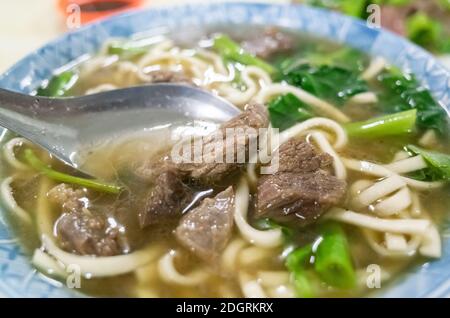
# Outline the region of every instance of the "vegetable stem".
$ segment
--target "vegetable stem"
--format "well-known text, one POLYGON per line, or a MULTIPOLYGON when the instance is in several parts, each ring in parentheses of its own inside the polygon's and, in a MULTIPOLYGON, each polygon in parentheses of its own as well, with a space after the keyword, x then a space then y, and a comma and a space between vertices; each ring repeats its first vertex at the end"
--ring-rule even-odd
POLYGON ((26 149, 24 152, 25 159, 30 166, 36 170, 39 171, 46 176, 54 180, 62 182, 74 184, 88 188, 91 188, 98 191, 116 194, 121 191, 121 187, 116 185, 108 184, 97 181, 73 176, 63 173, 54 170, 48 166, 37 157, 34 152, 30 149, 26 149))
POLYGON ((356 275, 353 266, 345 233, 339 225, 334 223, 327 223, 322 225, 322 239, 315 252, 315 268, 316 272, 322 280, 332 286, 345 289, 354 287, 356 283, 356 275))
POLYGON ((148 48, 147 47, 139 46, 133 46, 132 44, 128 43, 111 43, 107 48, 107 53, 113 55, 124 56, 128 58, 130 58, 147 53, 148 52, 148 48))
POLYGON ((287 256, 285 264, 287 268, 291 273, 296 292, 299 297, 314 297, 317 293, 318 288, 315 282, 319 279, 331 286, 343 289, 353 288, 356 284, 356 275, 351 258, 348 243, 344 232, 338 224, 334 223, 326 223, 320 226, 321 237, 316 248, 316 243, 303 246, 294 250, 287 256))
POLYGON ((59 97, 64 95, 73 85, 77 79, 77 75, 70 71, 67 71, 62 73, 51 78, 46 87, 42 87, 38 88, 37 93, 38 96, 53 97, 59 97))
POLYGON ((234 42, 231 38, 226 35, 220 34, 214 38, 213 48, 222 55, 223 58, 231 60, 246 65, 253 65, 259 67, 264 70, 270 74, 273 74, 276 70, 275 68, 261 59, 245 51, 238 43, 234 42))
POLYGON ((307 245, 302 247, 295 250, 289 254, 286 260, 286 267, 291 271, 293 279, 296 295, 301 298, 310 298, 314 297, 316 293, 314 287, 308 274, 307 267, 309 259, 312 254, 312 248, 311 243, 307 245))
POLYGON ((413 130, 416 120, 417 110, 415 109, 387 115, 370 119, 366 121, 349 123, 344 126, 348 135, 352 137, 375 138, 404 134, 409 133, 413 130))

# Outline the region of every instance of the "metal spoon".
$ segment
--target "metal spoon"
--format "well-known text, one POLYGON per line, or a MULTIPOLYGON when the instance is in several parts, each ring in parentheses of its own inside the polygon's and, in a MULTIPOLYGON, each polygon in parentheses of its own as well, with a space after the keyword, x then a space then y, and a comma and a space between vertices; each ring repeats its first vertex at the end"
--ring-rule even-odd
POLYGON ((91 145, 102 140, 147 127, 183 121, 202 120, 216 122, 223 122, 233 117, 239 113, 239 109, 223 99, 215 96, 208 92, 191 86, 175 84, 155 84, 121 89, 79 97, 53 98, 26 95, 6 90, 0 88, 0 125, 40 146, 59 159, 76 169, 80 169, 77 159, 77 154, 82 146, 91 145))

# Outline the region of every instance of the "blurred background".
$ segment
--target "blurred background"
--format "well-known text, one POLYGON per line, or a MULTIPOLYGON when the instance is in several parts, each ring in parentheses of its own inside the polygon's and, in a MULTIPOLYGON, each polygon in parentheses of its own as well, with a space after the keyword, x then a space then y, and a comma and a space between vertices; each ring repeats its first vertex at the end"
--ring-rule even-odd
MULTIPOLYGON (((0 73, 29 52, 39 47, 48 41, 76 26, 78 22, 84 23, 126 10, 138 7, 145 7, 186 3, 209 2, 221 2, 212 0, 207 1, 195 0, 16 0, 12 1, 4 0, 0 3, 0 65, 0 73), (74 3, 78 5, 81 15, 80 21, 73 20, 72 16, 74 3)), ((257 1, 247 0, 240 0, 244 2, 297 3, 305 3, 340 11, 346 14, 365 19, 369 17, 367 6, 371 4, 378 4, 381 9, 381 24, 386 27, 418 43, 437 55, 441 56, 442 60, 449 64, 450 44, 450 0, 296 0, 261 0, 257 1)))

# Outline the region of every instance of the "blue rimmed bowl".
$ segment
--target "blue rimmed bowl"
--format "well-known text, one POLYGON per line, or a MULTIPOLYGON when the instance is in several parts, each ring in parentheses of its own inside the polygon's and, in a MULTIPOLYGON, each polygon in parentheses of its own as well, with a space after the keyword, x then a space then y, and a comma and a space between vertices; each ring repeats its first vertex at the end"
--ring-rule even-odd
MULTIPOLYGON (((51 77, 54 71, 70 62, 97 51, 103 42, 112 37, 127 37, 133 34, 162 27, 175 30, 185 27, 205 27, 218 24, 233 25, 253 24, 260 25, 274 25, 296 30, 351 46, 373 55, 382 56, 392 64, 414 73, 422 83, 430 89, 437 100, 445 107, 450 108, 450 73, 430 54, 408 41, 382 29, 369 28, 365 23, 333 12, 297 5, 280 5, 228 3, 222 4, 189 5, 173 7, 167 7, 127 13, 98 23, 92 24, 67 34, 32 53, 17 63, 0 77, 0 87, 26 93, 30 93, 45 80, 51 77)), ((61 287, 39 274, 30 266, 28 257, 24 254, 5 221, 5 211, 0 211, 0 296, 15 297, 64 297, 76 295, 71 291, 61 287)), ((444 249, 442 258, 413 269, 382 291, 381 296, 390 297, 450 297, 450 222, 447 222, 442 230, 444 234, 444 249)))

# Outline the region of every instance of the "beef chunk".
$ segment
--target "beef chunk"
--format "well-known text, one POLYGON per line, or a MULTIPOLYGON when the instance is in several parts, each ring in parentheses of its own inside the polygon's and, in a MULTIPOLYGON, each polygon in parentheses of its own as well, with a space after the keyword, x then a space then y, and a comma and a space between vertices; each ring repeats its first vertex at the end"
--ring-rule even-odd
POLYGON ((272 56, 277 53, 289 51, 293 48, 294 44, 292 37, 280 31, 273 27, 266 29, 262 35, 247 41, 244 41, 242 45, 245 50, 255 55, 264 59, 270 58, 272 56))
POLYGON ((280 146, 279 150, 279 166, 278 173, 283 172, 312 172, 322 168, 325 168, 332 164, 332 157, 325 153, 317 153, 312 146, 308 143, 298 139, 292 138, 280 146))
POLYGON ((181 220, 175 232, 175 235, 180 244, 203 260, 209 262, 213 262, 217 260, 220 254, 226 246, 232 234, 233 226, 234 193, 231 186, 224 191, 218 194, 213 198, 207 198, 202 201, 201 205, 186 214, 181 220))
POLYGON ((169 165, 165 165, 161 169, 158 174, 146 197, 143 207, 138 214, 140 226, 143 228, 147 226, 167 221, 172 218, 181 216, 182 210, 188 202, 191 195, 190 191, 181 180, 181 177, 178 171, 169 165))
POLYGON ((315 151, 311 145, 301 140, 292 139, 280 146, 279 153, 280 162, 278 172, 272 175, 264 175, 258 180, 257 191, 257 208, 255 214, 256 218, 267 217, 283 223, 294 221, 301 226, 312 223, 322 215, 326 210, 340 202, 344 196, 347 184, 321 169, 328 167, 332 162, 332 157, 324 153, 320 154, 315 151))
POLYGON ((258 136, 258 129, 268 127, 269 121, 266 107, 255 103, 250 103, 240 115, 221 125, 218 131, 202 139, 202 157, 199 163, 181 163, 177 164, 177 169, 190 178, 208 184, 215 183, 237 171, 244 165, 244 162, 239 163, 237 159, 238 149, 244 149, 247 159, 250 140, 255 140, 258 136), (220 160, 216 160, 217 154, 213 151, 209 152, 205 149, 216 149, 213 143, 218 143, 221 150, 220 160), (234 154, 232 162, 227 162, 227 154, 231 155, 234 154), (230 131, 226 129, 236 129, 230 131), (233 142, 225 142, 230 140, 233 142))
POLYGON ((268 217, 278 221, 283 222, 295 220, 300 225, 306 225, 312 223, 322 215, 322 213, 332 206, 338 204, 345 193, 345 182, 342 181, 322 171, 316 171, 303 174, 293 173, 281 173, 268 177, 261 178, 258 184, 257 217, 268 217))
POLYGON ((193 85, 193 84, 192 80, 183 73, 182 72, 178 72, 163 70, 159 70, 157 71, 153 71, 148 74, 151 78, 150 82, 153 83, 176 83, 193 85))
POLYGON ((221 125, 221 129, 232 128, 252 128, 256 129, 268 127, 269 121, 269 117, 266 106, 257 103, 251 102, 246 106, 244 111, 240 114, 229 121, 221 125))
POLYGON ((57 233, 61 241, 62 248, 73 253, 84 255, 111 256, 124 253, 120 241, 120 232, 118 228, 110 226, 104 216, 100 215, 92 215, 87 211, 76 213, 64 213, 58 220, 56 224, 57 233))
POLYGON ((214 135, 208 136, 202 139, 203 149, 218 141, 223 148, 223 163, 217 161, 210 157, 211 153, 203 152, 200 163, 177 163, 169 161, 163 158, 154 165, 147 169, 149 175, 153 177, 154 181, 138 214, 141 228, 170 220, 177 220, 181 215, 182 209, 186 207, 192 196, 191 190, 185 186, 184 181, 189 181, 194 180, 204 184, 214 183, 239 170, 245 163, 236 163, 237 160, 231 163, 225 163, 225 158, 227 151, 232 151, 236 155, 236 149, 241 146, 245 148, 248 146, 250 138, 257 138, 257 128, 268 127, 268 115, 265 107, 258 104, 249 104, 244 112, 221 126, 219 130, 223 132, 222 138, 218 139, 214 135), (227 137, 225 131, 228 128, 240 128, 244 131, 249 128, 253 128, 256 133, 253 135, 236 136, 232 139, 233 143, 226 144, 224 140, 227 137))
POLYGON ((113 226, 108 223, 106 215, 91 213, 88 208, 88 201, 86 194, 83 190, 75 190, 65 184, 61 184, 49 191, 48 196, 51 201, 62 208, 63 213, 56 222, 56 232, 61 244, 62 248, 70 252, 82 255, 110 256, 124 253, 125 248, 122 244, 123 240, 122 234, 119 227, 115 224, 113 226))
POLYGON ((86 198, 87 194, 84 190, 80 189, 75 190, 66 184, 63 183, 56 186, 49 191, 47 195, 50 201, 62 207, 63 210, 69 212, 76 212, 80 210, 84 207, 85 203, 83 199, 86 198))
POLYGON ((164 171, 168 169, 173 170, 171 171, 176 172, 176 167, 170 160, 170 155, 166 150, 165 152, 159 153, 152 155, 146 160, 139 161, 134 164, 126 170, 125 169, 124 174, 133 182, 143 184, 153 184, 156 178, 164 171))

